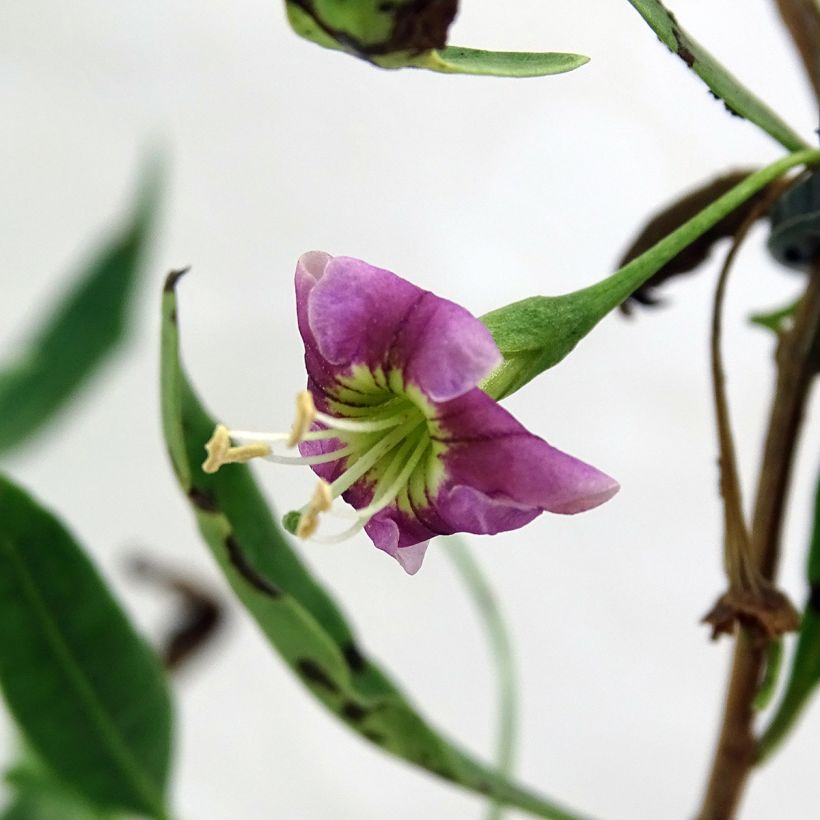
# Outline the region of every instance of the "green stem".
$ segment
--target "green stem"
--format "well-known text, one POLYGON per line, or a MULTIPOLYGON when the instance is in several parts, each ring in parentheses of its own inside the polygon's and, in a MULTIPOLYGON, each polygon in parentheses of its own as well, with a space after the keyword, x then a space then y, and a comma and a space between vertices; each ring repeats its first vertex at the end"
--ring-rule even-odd
POLYGON ((748 120, 759 127, 790 151, 796 151, 809 147, 803 139, 771 109, 748 89, 722 65, 702 46, 682 29, 673 15, 659 0, 628 0, 654 31, 662 42, 702 79, 714 94, 725 103, 730 112, 748 120))
POLYGON ((483 316, 482 320, 491 332, 505 361, 481 386, 491 396, 500 399, 514 392, 545 370, 560 362, 605 316, 622 303, 668 262, 727 215, 795 166, 820 164, 820 150, 808 149, 793 153, 750 175, 644 253, 607 278, 586 288, 556 297, 535 296, 503 307, 483 316))
POLYGON ((586 293, 594 293, 599 309, 607 313, 619 305, 664 265, 719 221, 765 187, 793 168, 802 165, 812 165, 820 162, 820 150, 808 149, 795 152, 750 175, 740 183, 644 253, 606 279, 586 289, 586 293))
MULTIPOLYGON (((495 758, 497 773, 504 778, 511 777, 517 722, 516 683, 512 649, 507 629, 494 595, 488 582, 464 541, 456 536, 445 540, 446 552, 460 576, 475 605, 477 611, 483 622, 491 652, 495 662, 498 685, 498 721, 496 754, 495 758)), ((501 820, 503 805, 497 801, 491 801, 486 820, 501 820)))

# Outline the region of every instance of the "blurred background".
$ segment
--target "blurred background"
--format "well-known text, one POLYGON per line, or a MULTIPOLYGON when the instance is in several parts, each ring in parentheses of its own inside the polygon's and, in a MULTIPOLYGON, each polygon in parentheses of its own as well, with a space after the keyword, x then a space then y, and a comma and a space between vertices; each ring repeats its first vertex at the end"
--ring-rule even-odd
MULTIPOLYGON (((44 308, 54 303, 99 239, 126 213, 144 159, 154 151, 166 160, 167 176, 157 241, 127 348, 46 432, 2 465, 65 520, 91 552, 145 633, 157 639, 168 617, 168 601, 130 579, 124 565, 133 552, 156 557, 230 597, 203 546, 169 469, 158 421, 158 308, 162 279, 170 267, 193 266, 179 293, 182 337, 189 373, 215 415, 243 429, 286 429, 304 377, 292 295, 294 261, 309 248, 362 257, 481 313, 528 295, 566 292, 606 276, 649 212, 684 190, 729 168, 765 164, 782 152, 767 136, 729 114, 661 45, 628 3, 464 0, 451 43, 497 49, 574 51, 592 56, 591 63, 568 75, 521 81, 385 71, 296 39, 277 0, 118 3, 31 0, 0 5, 0 214, 0 344, 11 351, 44 308)), ((609 818, 683 818, 695 811, 713 748, 730 654, 729 641, 712 644, 699 620, 724 588, 720 555, 721 528, 707 355, 710 301, 717 271, 710 270, 667 287, 668 308, 607 318, 570 358, 506 402, 531 430, 618 478, 623 490, 610 504, 577 518, 544 515, 519 533, 469 540, 510 621, 521 685, 521 731, 516 774, 524 781, 588 814, 609 818)), ((228 624, 216 643, 175 681, 178 723, 174 790, 178 817, 200 820, 279 818, 476 818, 483 802, 366 745, 322 709, 270 650, 244 612, 231 603, 228 624)), ((495 680, 479 621, 450 563, 433 543, 422 571, 412 579, 361 536, 342 545, 301 547, 312 568, 339 596, 369 651, 385 663, 432 722, 488 760, 494 746, 495 680)), ((674 8, 685 27, 804 135, 817 126, 807 82, 770 2, 763 0, 679 0, 674 8)), ((743 252, 730 286, 725 342, 730 394, 748 499, 752 490, 772 380, 772 336, 746 322, 751 312, 780 306, 798 293, 798 278, 769 264, 760 226, 743 252)), ((820 794, 815 768, 820 709, 814 708, 779 755, 753 778, 742 817, 814 819, 820 794)), ((782 586, 800 603, 820 431, 815 423, 803 440, 786 534, 782 586)), ((256 472, 281 511, 300 505, 313 485, 310 471, 262 464, 256 472)), ((17 743, 9 722, 0 722, 0 759, 12 758, 17 743)))

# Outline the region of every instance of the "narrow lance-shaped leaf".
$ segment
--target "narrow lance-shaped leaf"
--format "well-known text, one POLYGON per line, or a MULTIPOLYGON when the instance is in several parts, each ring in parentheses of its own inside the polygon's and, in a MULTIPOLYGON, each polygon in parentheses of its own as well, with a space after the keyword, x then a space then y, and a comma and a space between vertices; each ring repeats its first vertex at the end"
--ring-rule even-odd
MULTIPOLYGON (((518 718, 517 690, 512 647, 506 624, 488 581, 465 542, 456 535, 445 540, 446 551, 471 597, 478 613, 485 632, 495 667, 498 684, 498 711, 497 724, 496 767, 499 774, 508 777, 512 774, 515 742, 518 718)), ((495 801, 490 801, 486 820, 499 820, 503 816, 502 805, 495 801)))
POLYGON ((124 226, 99 249, 71 289, 39 327, 33 329, 29 341, 0 371, 0 454, 17 446, 47 423, 90 378, 106 358, 114 352, 125 335, 130 304, 150 237, 158 190, 157 169, 150 169, 146 174, 131 215, 124 226))
POLYGON ((60 778, 95 804, 165 818, 164 794, 169 772, 171 713, 168 693, 157 659, 135 632, 86 555, 58 520, 7 479, 0 477, 0 635, 0 685, 10 710, 36 755, 60 778))
POLYGON ((722 101, 730 112, 755 124, 790 151, 797 151, 808 147, 808 143, 803 139, 769 107, 746 88, 699 43, 683 30, 671 12, 658 0, 628 0, 645 20, 663 43, 702 79, 716 97, 722 101))
POLYGON ((820 151, 810 150, 791 154, 749 176, 638 257, 607 278, 589 287, 557 297, 536 296, 502 307, 482 317, 505 360, 482 386, 493 397, 502 398, 518 389, 545 370, 557 364, 571 352, 579 341, 597 325, 600 320, 642 286, 659 270, 685 248, 735 209, 793 167, 820 162, 820 151))
POLYGON ((539 77, 569 72, 586 64, 590 60, 586 56, 570 53, 540 52, 502 52, 482 50, 455 46, 449 46, 443 49, 433 51, 413 61, 412 65, 442 73, 465 74, 518 78, 539 77))
POLYGON ((238 597, 282 658, 316 697, 346 725, 382 749, 467 788, 542 817, 572 820, 578 816, 502 778, 439 735, 414 709, 379 667, 364 654, 344 616, 326 591, 312 577, 292 548, 259 490, 247 466, 231 464, 214 474, 205 474, 200 467, 204 454, 203 446, 212 433, 215 423, 196 397, 181 368, 177 322, 176 275, 169 277, 163 301, 161 398, 164 433, 177 477, 192 507, 205 542, 238 597))
POLYGON ((791 666, 785 688, 777 709, 759 743, 758 759, 763 760, 772 754, 788 734, 820 682, 820 482, 819 478, 815 500, 813 533, 808 560, 808 573, 809 595, 802 618, 797 647, 791 666))

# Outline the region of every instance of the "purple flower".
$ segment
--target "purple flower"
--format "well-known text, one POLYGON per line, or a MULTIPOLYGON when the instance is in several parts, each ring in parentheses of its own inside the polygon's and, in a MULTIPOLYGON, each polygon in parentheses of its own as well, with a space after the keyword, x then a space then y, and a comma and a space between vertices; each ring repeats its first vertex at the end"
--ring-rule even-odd
MULTIPOLYGON (((394 557, 410 575, 418 570, 431 537, 459 532, 493 534, 522 527, 544 511, 574 515, 611 499, 620 486, 613 479, 531 434, 478 386, 503 360, 486 326, 460 306, 421 289, 393 274, 356 259, 311 252, 300 257, 295 276, 298 323, 305 347, 308 390, 290 442, 298 441, 302 459, 287 459, 309 464, 322 481, 312 502, 301 511, 300 535, 313 534, 319 514, 339 495, 356 510, 354 522, 341 536, 317 540, 339 540, 364 528, 376 547, 394 557)), ((220 453, 213 439, 209 451, 219 463, 264 454, 265 442, 286 438, 224 431, 220 453), (229 438, 256 442, 231 448, 229 438)))

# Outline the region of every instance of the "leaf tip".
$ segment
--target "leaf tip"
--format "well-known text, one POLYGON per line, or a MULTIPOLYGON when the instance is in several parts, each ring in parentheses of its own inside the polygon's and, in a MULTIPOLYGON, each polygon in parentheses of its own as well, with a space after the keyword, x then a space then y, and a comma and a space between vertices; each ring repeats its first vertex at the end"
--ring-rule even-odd
POLYGON ((162 292, 171 294, 175 293, 177 282, 186 274, 190 271, 190 266, 186 266, 186 267, 170 271, 165 280, 162 292))

